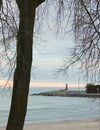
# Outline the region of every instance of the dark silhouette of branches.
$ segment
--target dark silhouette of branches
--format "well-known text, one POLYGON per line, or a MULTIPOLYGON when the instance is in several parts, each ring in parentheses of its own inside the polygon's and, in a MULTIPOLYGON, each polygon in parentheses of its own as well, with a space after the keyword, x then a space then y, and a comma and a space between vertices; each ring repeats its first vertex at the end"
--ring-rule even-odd
POLYGON ((64 69, 68 69, 71 66, 76 64, 82 69, 83 67, 83 71, 85 68, 87 76, 91 75, 92 74, 95 76, 93 77, 99 76, 100 72, 100 1, 98 0, 73 0, 73 5, 72 5, 74 10, 73 11, 74 16, 73 21, 73 27, 75 39, 75 43, 76 43, 72 54, 70 60, 65 64, 64 69))
MULTIPOLYGON (((6 76, 6 80, 8 77, 8 80, 12 77, 12 73, 15 67, 16 53, 16 36, 18 29, 17 25, 18 23, 18 18, 17 13, 18 15, 17 7, 14 1, 12 2, 8 0, 6 0, 6 2, 5 0, 3 4, 1 0, 0 3, 0 55, 1 53, 0 60, 0 67, 2 74, 2 78, 5 78, 6 76), (16 8, 14 7, 16 6, 16 8), (4 73, 5 71, 5 75, 4 73)), ((8 81, 5 84, 6 86, 8 81)))

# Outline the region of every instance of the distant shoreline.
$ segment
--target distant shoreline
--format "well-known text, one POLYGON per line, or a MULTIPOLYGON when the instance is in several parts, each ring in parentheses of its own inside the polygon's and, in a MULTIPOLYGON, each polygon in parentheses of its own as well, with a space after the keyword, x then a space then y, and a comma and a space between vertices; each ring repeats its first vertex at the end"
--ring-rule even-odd
POLYGON ((76 91, 62 90, 55 90, 53 91, 49 91, 45 92, 37 93, 32 94, 32 96, 36 96, 34 95, 40 96, 38 95, 45 96, 56 96, 69 97, 83 97, 96 98, 100 98, 100 93, 87 93, 84 91, 76 91))

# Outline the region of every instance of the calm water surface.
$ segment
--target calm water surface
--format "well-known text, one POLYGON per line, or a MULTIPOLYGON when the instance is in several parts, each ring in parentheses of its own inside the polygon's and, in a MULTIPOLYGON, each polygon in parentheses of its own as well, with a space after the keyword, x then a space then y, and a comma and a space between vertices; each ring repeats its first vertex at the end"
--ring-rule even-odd
MULTIPOLYGON (((98 98, 85 98, 67 97, 59 97, 53 96, 49 97, 43 96, 31 96, 32 93, 37 93, 52 90, 58 90, 62 88, 31 88, 30 91, 29 95, 28 108, 26 119, 26 123, 37 122, 46 122, 57 121, 70 120, 83 119, 100 118, 100 99, 98 98)), ((4 90, 6 91, 2 91, 2 89, 0 89, 0 125, 5 125, 7 122, 8 115, 9 113, 11 97, 10 95, 10 91, 4 90)), ((75 88, 74 89, 75 91, 75 88)))

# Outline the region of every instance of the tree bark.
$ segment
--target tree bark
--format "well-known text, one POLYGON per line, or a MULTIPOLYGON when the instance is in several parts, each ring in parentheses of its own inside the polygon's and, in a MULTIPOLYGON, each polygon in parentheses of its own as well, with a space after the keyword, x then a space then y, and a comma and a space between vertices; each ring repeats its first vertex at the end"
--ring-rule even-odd
POLYGON ((2 0, 0 0, 0 9, 1 11, 2 1, 2 0))
MULTIPOLYGON (((35 14, 36 6, 35 6, 31 4, 33 0, 21 0, 16 0, 20 12, 20 16, 19 29, 17 37, 17 61, 16 68, 14 74, 13 89, 11 105, 10 112, 7 125, 6 130, 23 130, 24 123, 27 110, 28 96, 29 89, 30 77, 31 68, 32 60, 32 53, 33 35, 33 30, 34 26, 35 14)), ((38 1, 36 0, 34 0, 34 1, 38 1)))

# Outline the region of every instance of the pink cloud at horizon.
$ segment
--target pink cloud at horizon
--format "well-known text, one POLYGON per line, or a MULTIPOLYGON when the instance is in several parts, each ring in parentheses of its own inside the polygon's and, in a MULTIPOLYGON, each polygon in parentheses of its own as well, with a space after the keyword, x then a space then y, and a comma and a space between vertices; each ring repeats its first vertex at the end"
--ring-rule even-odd
MULTIPOLYGON (((55 82, 41 82, 43 81, 39 82, 41 81, 37 82, 39 81, 35 82, 31 81, 30 83, 30 87, 64 87, 65 89, 66 83, 62 83, 58 82, 59 83, 55 82)), ((0 80, 0 86, 3 86, 7 84, 5 83, 8 83, 7 86, 12 86, 13 83, 10 79, 9 81, 5 80, 0 80)), ((74 83, 68 83, 68 87, 78 87, 78 84, 74 83)), ((87 84, 80 84, 79 87, 83 87, 87 84)))
POLYGON ((13 82, 10 80, 0 80, 0 86, 6 86, 4 85, 11 86, 13 82))
MULTIPOLYGON (((61 83, 47 82, 31 82, 30 85, 32 87, 64 87, 65 89, 66 83, 61 83)), ((74 83, 70 83, 69 82, 68 87, 78 87, 78 84, 74 83)), ((79 88, 80 87, 84 87, 86 85, 84 84, 80 84, 79 88)))
POLYGON ((65 83, 60 83, 48 82, 30 82, 30 86, 33 87, 65 87, 65 83))

